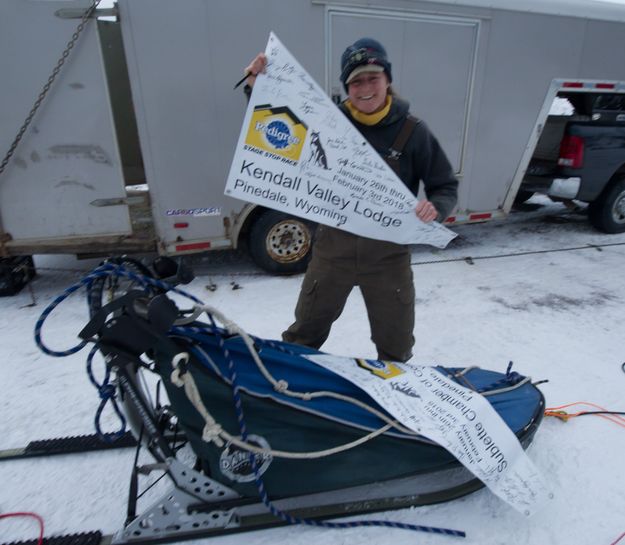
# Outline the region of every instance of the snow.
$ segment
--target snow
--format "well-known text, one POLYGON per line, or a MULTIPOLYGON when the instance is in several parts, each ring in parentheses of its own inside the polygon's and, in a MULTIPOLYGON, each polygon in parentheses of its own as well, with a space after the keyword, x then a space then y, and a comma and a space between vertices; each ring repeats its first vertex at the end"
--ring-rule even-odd
MULTIPOLYGON (((417 303, 415 362, 424 364, 475 365, 504 371, 510 359, 518 372, 548 382, 540 386, 550 407, 577 401, 593 402, 611 410, 624 411, 625 374, 620 367, 625 360, 625 289, 622 270, 625 263, 625 235, 604 235, 593 230, 582 213, 537 197, 504 221, 453 227, 460 236, 444 251, 414 246, 413 257, 417 303)), ((621 468, 625 445, 625 430, 602 418, 586 416, 566 422, 546 417, 528 453, 547 479, 555 496, 538 515, 526 519, 485 489, 458 500, 438 505, 400 510, 363 517, 461 529, 467 532, 466 544, 494 545, 551 544, 610 544, 625 531, 625 474, 621 468)), ((93 432, 93 419, 99 400, 84 371, 85 351, 61 360, 40 353, 33 342, 33 327, 40 313, 54 297, 92 268, 98 261, 77 261, 69 256, 36 256, 38 275, 29 288, 12 297, 0 299, 2 340, 0 348, 0 448, 20 447, 32 440, 93 432)), ((134 451, 130 449, 0 463, 0 512, 35 511, 46 521, 46 536, 98 529, 111 534, 124 523, 128 482, 134 451)), ((253 334, 274 339, 290 324, 302 276, 279 278, 263 275, 242 252, 223 252, 196 259, 197 279, 185 289, 221 310, 253 334), (218 285, 215 291, 205 289, 211 283, 218 285)), ((361 543, 436 544, 462 540, 398 530, 357 528, 343 531, 298 527, 288 527, 213 538, 213 545, 282 543, 305 544, 317 541, 332 545, 361 543)), ((323 350, 341 355, 375 357, 362 298, 355 289, 323 350)), ((86 322, 86 304, 82 291, 65 301, 44 326, 44 340, 55 350, 76 345, 76 335, 86 322)), ((34 538, 38 533, 34 521, 25 519, 0 519, 0 541, 34 538)), ((104 424, 112 429, 117 421, 108 414, 104 424)))

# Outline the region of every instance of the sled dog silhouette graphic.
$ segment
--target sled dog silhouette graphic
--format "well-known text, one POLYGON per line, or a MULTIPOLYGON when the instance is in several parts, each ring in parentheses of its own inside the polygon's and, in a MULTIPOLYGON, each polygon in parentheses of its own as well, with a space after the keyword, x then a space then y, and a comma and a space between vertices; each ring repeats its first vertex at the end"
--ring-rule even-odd
POLYGON ((323 168, 328 171, 329 169, 327 162, 327 158, 319 137, 319 132, 311 131, 311 150, 310 161, 313 161, 315 165, 323 168))

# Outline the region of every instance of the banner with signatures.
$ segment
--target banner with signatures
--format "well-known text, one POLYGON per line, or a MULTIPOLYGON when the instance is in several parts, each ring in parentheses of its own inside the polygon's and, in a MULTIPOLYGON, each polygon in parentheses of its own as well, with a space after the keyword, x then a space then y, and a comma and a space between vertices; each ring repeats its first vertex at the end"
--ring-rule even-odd
POLYGON ((451 380, 433 367, 412 364, 360 359, 320 354, 305 357, 346 379, 365 391, 403 425, 446 448, 468 469, 497 495, 516 509, 527 515, 535 513, 551 495, 541 474, 526 454, 515 435, 483 396, 451 380))
POLYGON ((416 217, 414 210, 418 201, 387 164, 280 42, 271 32, 266 50, 268 62, 266 73, 258 76, 251 96, 225 189, 227 195, 371 238, 405 244, 428 244, 442 249, 456 235, 437 222, 425 224, 416 217))

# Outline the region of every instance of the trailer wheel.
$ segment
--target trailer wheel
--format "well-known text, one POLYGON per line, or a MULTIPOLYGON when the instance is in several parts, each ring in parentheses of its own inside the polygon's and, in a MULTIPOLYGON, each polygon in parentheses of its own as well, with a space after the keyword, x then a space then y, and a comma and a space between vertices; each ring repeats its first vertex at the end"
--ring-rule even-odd
POLYGON ((625 177, 618 177, 604 191, 598 199, 590 204, 588 208, 589 220, 596 228, 607 233, 620 233, 625 232, 625 177))
POLYGON ((257 265, 266 271, 275 274, 295 274, 305 271, 310 259, 313 238, 316 225, 305 220, 274 210, 267 210, 258 217, 250 230, 248 242, 250 254, 257 265))

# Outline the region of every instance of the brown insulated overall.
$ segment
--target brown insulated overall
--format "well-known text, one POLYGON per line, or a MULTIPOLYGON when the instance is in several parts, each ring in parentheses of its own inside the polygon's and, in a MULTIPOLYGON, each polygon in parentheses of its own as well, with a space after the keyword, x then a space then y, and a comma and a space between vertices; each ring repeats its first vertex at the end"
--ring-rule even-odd
MULTIPOLYGON (((313 256, 304 279, 295 311, 296 321, 282 334, 285 341, 318 348, 323 344, 329 335, 332 324, 341 314, 347 299, 354 286, 359 286, 366 306, 371 330, 371 338, 376 346, 379 360, 407 361, 412 355, 414 320, 414 306, 415 294, 409 248, 399 244, 362 237, 348 232, 325 226, 318 226, 313 252, 313 256)), ((399 157, 418 121, 408 116, 391 148, 392 152, 385 160, 398 173, 399 157)))

